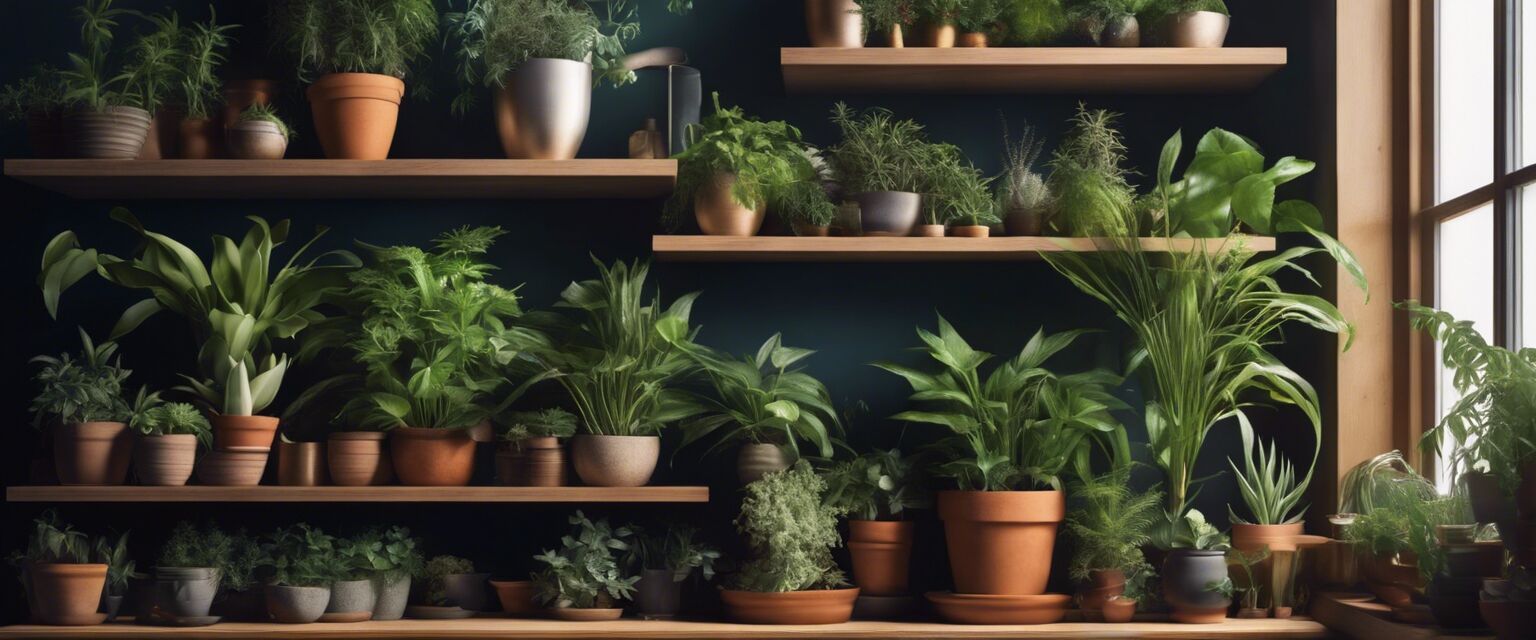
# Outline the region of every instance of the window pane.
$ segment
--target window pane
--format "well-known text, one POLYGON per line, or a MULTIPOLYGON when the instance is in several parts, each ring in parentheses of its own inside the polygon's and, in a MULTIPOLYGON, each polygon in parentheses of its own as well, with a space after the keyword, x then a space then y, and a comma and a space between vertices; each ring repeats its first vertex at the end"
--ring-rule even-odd
POLYGON ((1524 69, 1536 69, 1536 3, 1532 3, 1528 6, 1520 2, 1519 26, 1520 30, 1518 61, 1515 71, 1519 86, 1517 97, 1520 103, 1518 110, 1520 121, 1519 166, 1525 166, 1536 163, 1536 71, 1529 74, 1523 73, 1524 69))
MULTIPOLYGON (((1437 306, 1462 321, 1471 321, 1484 337, 1491 340, 1494 320, 1493 251, 1493 207, 1491 203, 1480 208, 1440 223, 1438 236, 1439 244, 1436 260, 1436 280, 1437 306)), ((1455 391, 1450 373, 1439 364, 1441 360, 1437 345, 1436 396, 1439 417, 1461 397, 1455 391)), ((1447 492, 1455 475, 1444 459, 1437 459, 1436 463, 1436 481, 1442 493, 1447 492)))
POLYGON ((1493 126, 1494 60, 1494 0, 1438 0, 1436 16, 1436 176, 1436 202, 1440 204, 1493 181, 1494 137, 1493 126))
POLYGON ((1520 339, 1521 347, 1536 347, 1536 183, 1519 188, 1520 221, 1519 226, 1519 243, 1517 259, 1518 285, 1517 283, 1520 339))

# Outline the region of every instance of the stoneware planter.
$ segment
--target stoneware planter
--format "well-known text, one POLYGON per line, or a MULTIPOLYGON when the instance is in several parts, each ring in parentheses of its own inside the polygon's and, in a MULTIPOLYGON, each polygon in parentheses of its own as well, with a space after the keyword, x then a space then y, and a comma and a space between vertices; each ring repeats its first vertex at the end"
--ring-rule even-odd
POLYGON ((1162 585, 1164 599, 1173 609, 1172 617, 1175 621, 1185 623, 1218 623, 1226 619, 1231 600, 1222 594, 1209 590, 1207 585, 1220 582, 1229 577, 1224 551, 1185 549, 1174 549, 1169 552, 1163 564, 1162 585))
POLYGON ((987 34, 978 32, 967 32, 959 35, 955 45, 960 48, 989 48, 989 42, 987 34))
POLYGON ((939 224, 923 224, 917 226, 917 235, 923 237, 943 237, 947 234, 945 225, 939 224))
POLYGON ((921 195, 916 193, 883 191, 859 194, 856 199, 860 206, 862 231, 864 236, 910 236, 918 221, 921 208, 921 195))
POLYGON ((382 576, 377 578, 372 582, 375 593, 375 603, 371 620, 398 620, 403 617, 409 601, 412 580, 408 574, 399 576, 382 576))
POLYGON ((161 106, 152 117, 146 138, 137 158, 141 160, 156 160, 174 158, 179 151, 180 123, 184 118, 184 111, 176 107, 161 106))
POLYGON ((372 580, 354 580, 352 581, 339 581, 332 584, 329 600, 324 613, 320 619, 321 622, 362 622, 372 618, 377 596, 372 580))
POLYGON ((504 486, 529 486, 550 487, 565 486, 567 482, 567 462, 564 448, 556 437, 528 438, 516 443, 511 443, 507 449, 497 452, 497 479, 504 486))
POLYGON ((473 573, 469 574, 453 574, 443 577, 446 596, 449 605, 476 612, 485 611, 489 608, 490 597, 488 581, 491 574, 485 573, 473 573))
POLYGON ((628 487, 644 486, 649 482, 659 458, 660 448, 660 438, 655 436, 614 436, 581 434, 572 438, 572 458, 577 474, 584 483, 591 486, 628 487))
POLYGON ((1118 596, 1104 601, 1101 611, 1104 621, 1110 623, 1126 623, 1131 621, 1136 611, 1137 601, 1118 596))
POLYGON ((69 153, 72 157, 87 159, 115 159, 128 160, 137 158, 147 138, 151 117, 147 111, 134 107, 109 107, 101 111, 76 110, 65 113, 63 122, 68 142, 69 153))
POLYGON ((126 482, 129 463, 132 457, 134 442, 132 434, 124 422, 88 422, 56 426, 53 434, 55 467, 60 485, 120 485, 126 482))
POLYGON ((105 587, 107 564, 64 564, 38 563, 29 565, 26 569, 30 586, 29 599, 32 615, 40 624, 62 626, 83 626, 99 624, 105 620, 106 614, 99 612, 102 594, 105 587))
POLYGON ((218 157, 218 145, 222 136, 218 135, 219 128, 213 119, 207 117, 195 119, 187 118, 180 121, 178 130, 179 134, 177 157, 181 159, 208 159, 218 157))
POLYGON ((728 616, 734 621, 749 624, 790 625, 817 625, 846 623, 851 617, 855 601, 861 591, 857 588, 842 589, 765 593, 731 590, 721 590, 720 595, 728 616))
POLYGON ((758 480, 768 473, 784 471, 789 468, 791 462, 789 458, 780 447, 774 444, 750 443, 742 445, 739 452, 737 462, 738 479, 741 484, 745 485, 758 480))
POLYGON ((222 93, 224 105, 220 117, 223 124, 227 127, 238 122, 240 114, 253 105, 258 104, 267 105, 271 103, 276 92, 276 83, 270 79, 251 79, 233 80, 225 83, 222 93))
POLYGON ((637 612, 643 619, 670 619, 677 614, 681 606, 681 583, 675 580, 673 571, 664 569, 658 570, 648 569, 642 571, 640 579, 636 585, 635 603, 637 612))
POLYGON ((1119 598, 1124 592, 1126 581, 1123 571, 1116 569, 1107 570, 1090 570, 1089 575, 1089 581, 1079 590, 1079 605, 1082 610, 1101 610, 1109 600, 1119 598))
POLYGON ((755 207, 744 207, 732 197, 731 192, 737 177, 730 173, 719 173, 697 191, 693 200, 695 217, 701 232, 707 235, 728 236, 756 236, 763 225, 767 203, 761 202, 755 207))
POLYGON ((548 610, 549 615, 555 619, 572 622, 593 622, 619 620, 625 611, 621 608, 567 608, 553 608, 548 610))
POLYGON ((191 434, 170 434, 166 435, 140 435, 136 448, 134 467, 140 484, 156 486, 181 486, 187 483, 193 472, 198 444, 197 437, 191 434))
POLYGON ((397 124, 399 107, 405 88, 404 82, 393 76, 363 73, 334 73, 319 77, 307 90, 317 135, 328 159, 381 160, 387 159, 397 124))
POLYGON ((1099 45, 1105 47, 1140 47, 1142 39, 1141 35, 1140 24, 1135 16, 1127 15, 1111 19, 1100 34, 1099 45))
POLYGON ((503 148, 508 158, 554 160, 572 159, 576 157, 588 127, 593 82, 591 65, 585 62, 560 59, 534 58, 522 62, 504 78, 503 87, 494 92, 494 117, 503 148))
POLYGON ((812 47, 858 48, 864 46, 863 17, 857 13, 858 7, 856 0, 805 0, 805 10, 808 39, 812 47))
POLYGON ((853 581, 865 596, 906 596, 909 591, 909 569, 915 527, 912 522, 859 520, 848 520, 849 536, 847 544, 852 561, 853 581))
POLYGON ((958 225, 950 228, 950 235, 958 237, 977 238, 986 238, 990 236, 990 227, 982 225, 958 225))
POLYGON ((389 484, 394 478, 393 465, 385 446, 386 432, 339 432, 330 435, 325 448, 328 465, 328 474, 332 483, 338 486, 372 486, 389 484))
POLYGON ((511 617, 524 618, 536 617, 542 610, 534 602, 534 587, 532 582, 527 580, 515 581, 498 581, 492 580, 490 584, 495 593, 504 613, 511 617))
POLYGON ((1057 528, 1065 513, 1065 499, 1062 491, 1018 491, 996 492, 970 491, 942 491, 937 499, 939 516, 944 522, 946 540, 957 594, 976 594, 1024 596, 1043 594, 1049 575, 1057 528))
POLYGON ((958 624, 985 625, 1028 625, 1049 624, 1061 621, 1071 600, 1070 596, 1062 594, 1049 594, 1024 596, 1012 595, 960 594, 944 592, 930 592, 927 597, 941 617, 948 622, 958 624))
POLYGON ((214 432, 214 447, 215 451, 247 453, 269 453, 279 425, 279 418, 264 416, 242 416, 217 414, 210 416, 209 420, 214 432))
POLYGON ((472 478, 476 443, 467 429, 442 429, 398 427, 390 431, 390 453, 394 470, 402 484, 412 486, 467 486, 472 478))
POLYGON ((217 570, 212 568, 188 568, 160 567, 155 569, 156 585, 155 607, 174 618, 198 618, 208 616, 220 584, 220 580, 217 570))
POLYGON ((278 451, 278 484, 284 486, 320 486, 328 484, 327 470, 328 466, 325 450, 325 442, 279 442, 277 447, 278 451))
POLYGON ((303 587, 268 585, 265 591, 268 612, 274 622, 289 624, 298 624, 317 622, 325 612, 331 596, 329 587, 303 587))
POLYGON ((1043 221, 1043 213, 1040 209, 1014 208, 1008 210, 1004 217, 1003 222, 1005 231, 1008 236, 1027 236, 1034 237, 1042 235, 1043 221))
POLYGON ((246 453, 211 451, 200 458, 195 467, 198 480, 204 485, 219 486, 256 486, 260 484, 267 465, 268 453, 246 453))
POLYGON ((1223 46, 1230 22, 1230 17, 1217 12, 1198 11, 1172 14, 1161 19, 1157 26, 1157 43, 1162 46, 1182 48, 1219 48, 1223 46))
POLYGON ((275 123, 267 121, 236 121, 225 128, 225 138, 228 154, 231 158, 246 160, 276 160, 284 157, 289 141, 275 123))
POLYGON ((32 110, 27 114, 26 127, 28 145, 34 158, 44 159, 65 157, 67 153, 67 139, 64 128, 62 113, 56 110, 32 110))

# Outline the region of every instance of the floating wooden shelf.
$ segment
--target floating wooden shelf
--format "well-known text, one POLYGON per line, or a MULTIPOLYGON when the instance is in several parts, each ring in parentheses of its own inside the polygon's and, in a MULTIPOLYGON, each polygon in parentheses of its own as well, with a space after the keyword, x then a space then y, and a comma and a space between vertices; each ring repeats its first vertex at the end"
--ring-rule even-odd
POLYGON ((8 502, 143 503, 253 502, 258 503, 311 503, 376 502, 412 503, 433 502, 484 503, 706 503, 709 499, 708 486, 652 486, 629 488, 594 487, 437 487, 382 486, 374 487, 294 487, 274 486, 240 487, 190 486, 174 487, 128 486, 17 486, 7 488, 6 497, 8 502))
MULTIPOLYGON (((951 237, 812 237, 766 236, 742 237, 691 235, 659 235, 653 237, 653 252, 658 260, 709 262, 843 262, 1006 261, 1038 259, 1041 252, 1091 252, 1114 248, 1108 239, 1097 238, 1026 237, 969 238, 951 237)), ((1234 236, 1214 239, 1184 239, 1143 238, 1142 247, 1149 251, 1190 251, 1200 248, 1216 252, 1242 243, 1253 251, 1272 251, 1275 247, 1275 238, 1256 236, 1234 236)))
POLYGON ((703 639, 852 638, 997 639, 1070 638, 1332 638, 1326 627, 1306 619, 1229 620, 1221 624, 1199 625, 1136 622, 1123 624, 1070 623, 1030 626, 967 626, 924 623, 861 622, 824 626, 770 626, 699 622, 623 620, 610 622, 573 622, 478 618, 453 621, 406 620, 337 624, 286 625, 282 624, 226 623, 205 627, 179 628, 108 624, 86 627, 11 626, 0 628, 0 638, 395 638, 642 639, 703 639))
POLYGON ((1250 90, 1287 64, 1287 51, 1283 48, 982 48, 787 48, 781 49, 781 65, 786 90, 790 93, 1148 93, 1231 92, 1250 90))
POLYGON ((557 161, 483 159, 409 159, 378 161, 327 160, 124 160, 46 160, 10 159, 4 162, 5 175, 75 198, 133 198, 178 199, 193 198, 260 199, 418 198, 451 199, 496 198, 650 198, 668 195, 674 187, 678 164, 673 160, 588 159, 557 161))

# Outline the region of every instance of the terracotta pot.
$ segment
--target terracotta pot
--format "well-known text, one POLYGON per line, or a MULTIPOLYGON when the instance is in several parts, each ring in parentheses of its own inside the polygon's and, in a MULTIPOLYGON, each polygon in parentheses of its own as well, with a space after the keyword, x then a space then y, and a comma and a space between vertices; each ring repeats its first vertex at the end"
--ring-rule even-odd
POLYGON ((1090 570, 1089 575, 1090 581, 1079 590, 1079 605, 1081 609, 1089 611, 1103 609, 1107 601, 1120 597, 1124 592, 1126 581, 1123 571, 1116 569, 1090 570))
POLYGON ((954 48, 957 37, 957 30, 954 24, 933 23, 922 26, 922 47, 954 48))
POLYGON ((223 89, 223 106, 219 121, 227 127, 238 122, 240 114, 253 105, 258 104, 267 105, 271 103, 276 91, 276 82, 266 79, 245 79, 226 82, 223 89))
POLYGON ((179 107, 162 106, 155 113, 151 121, 144 145, 141 148, 137 160, 160 160, 176 157, 180 144, 180 125, 186 114, 179 107))
POLYGON ((987 238, 990 234, 990 227, 982 225, 958 225, 950 228, 950 235, 958 237, 979 238, 987 238))
POLYGON ((1049 574, 1057 528, 1065 513, 1064 493, 1060 491, 944 491, 939 493, 938 506, 939 516, 944 522, 948 549, 956 590, 958 594, 1037 595, 1044 593, 1049 574))
POLYGON ((208 159, 218 157, 217 146, 221 138, 217 124, 212 118, 201 118, 197 119, 187 118, 180 121, 179 130, 178 159, 208 159))
POLYGON ((647 485, 654 471, 660 454, 660 438, 655 436, 614 436, 581 434, 572 439, 572 457, 577 474, 585 484, 593 486, 624 487, 635 487, 647 485))
POLYGON ((72 157, 87 159, 116 159, 127 160, 137 158, 147 138, 151 117, 147 111, 134 107, 109 107, 101 111, 76 110, 65 113, 63 123, 68 142, 68 152, 72 157))
POLYGON ((170 434, 166 435, 141 435, 138 440, 134 465, 140 484, 156 486, 181 486, 187 483, 193 472, 198 444, 197 436, 190 434, 170 434))
POLYGON ((512 617, 525 618, 536 617, 541 610, 533 601, 535 591, 532 581, 501 581, 491 580, 490 584, 495 591, 503 612, 512 617))
POLYGON ((386 432, 338 432, 330 435, 325 448, 330 479, 336 486, 372 486, 388 484, 393 481, 393 468, 390 457, 385 450, 386 432))
POLYGON ((593 85, 591 65, 585 62, 563 59, 533 58, 520 63, 503 78, 502 87, 494 92, 493 112, 502 146, 508 158, 518 159, 564 160, 576 158, 588 128, 593 85))
POLYGON ((963 48, 989 48, 989 43, 987 33, 967 32, 959 35, 956 46, 963 48))
POLYGON ((1375 556, 1361 563, 1360 571, 1368 589, 1389 606, 1398 607, 1407 607, 1413 604, 1414 596, 1423 591, 1423 584, 1415 559, 1402 553, 1399 558, 1375 556))
POLYGON ((847 544, 852 561, 854 583, 859 587, 862 594, 870 596, 907 596, 909 589, 909 569, 914 533, 914 524, 910 522, 859 520, 849 520, 849 538, 847 544))
POLYGON ((288 624, 300 624, 317 622, 325 612, 330 599, 330 589, 326 587, 301 587, 268 585, 265 591, 268 612, 274 622, 288 624))
POLYGON ((1003 220, 1005 232, 1010 236, 1027 236, 1034 237, 1042 235, 1043 215, 1039 209, 1027 209, 1016 208, 1008 210, 1003 220))
POLYGON ((1235 616, 1238 619, 1261 619, 1268 618, 1269 614, 1267 609, 1257 608, 1239 608, 1235 616))
POLYGON ((1536 461, 1526 461, 1519 466, 1522 480, 1517 489, 1515 497, 1516 509, 1523 520, 1536 520, 1536 461))
POLYGON ((258 486, 266 469, 269 453, 250 453, 213 451, 207 453, 198 460, 195 469, 199 482, 205 485, 218 486, 258 486))
POLYGON ((33 617, 41 624, 63 626, 83 626, 99 624, 105 620, 106 615, 98 612, 106 580, 107 564, 67 564, 37 563, 26 566, 30 585, 29 596, 33 617))
POLYGON ((27 138, 33 157, 44 159, 63 157, 67 155, 67 138, 64 128, 62 113, 56 110, 42 111, 34 110, 27 113, 27 138))
POLYGON ((564 447, 556 437, 538 437, 511 444, 509 448, 497 453, 498 478, 505 486, 530 486, 555 487, 568 485, 567 474, 568 466, 564 447))
POLYGON ((591 608, 585 609, 568 607, 566 608, 553 608, 548 610, 550 616, 556 619, 571 622, 594 622, 618 620, 622 617, 624 610, 620 608, 591 608))
POLYGON ((274 160, 283 158, 289 141, 275 123, 264 121, 234 122, 225 128, 225 140, 228 154, 231 158, 246 160, 274 160))
POLYGON ((944 237, 947 229, 945 225, 933 224, 923 224, 917 226, 917 235, 921 237, 944 237))
POLYGON ((1171 14, 1161 19, 1157 26, 1157 35, 1156 40, 1160 46, 1187 48, 1222 48, 1230 23, 1230 17, 1220 13, 1204 11, 1171 14))
POLYGON ((677 581, 673 571, 665 569, 646 569, 641 572, 640 580, 636 584, 635 602, 637 613, 644 619, 669 619, 675 616, 681 608, 681 582, 677 581))
POLYGON ((208 417, 214 433, 214 447, 216 451, 248 453, 269 453, 279 425, 279 418, 264 416, 243 416, 216 414, 208 417))
MULTIPOLYGON (((1294 538, 1304 534, 1304 523, 1298 523, 1274 525, 1262 525, 1235 523, 1231 525, 1230 537, 1233 548, 1245 552, 1251 553, 1268 550, 1273 543, 1292 543, 1294 538)), ((1252 577, 1261 592, 1261 601, 1271 601, 1274 597, 1272 583, 1274 560, 1273 556, 1267 556, 1252 566, 1252 577)), ((1247 576, 1242 572, 1236 572, 1231 576, 1237 587, 1246 587, 1247 576)))
POLYGON ((860 220, 863 236, 892 236, 901 237, 910 236, 919 219, 922 199, 920 193, 883 191, 863 193, 856 196, 860 209, 860 220))
POLYGON ((1104 601, 1101 612, 1105 622, 1112 623, 1127 623, 1133 619, 1137 605, 1137 601, 1119 597, 1115 597, 1104 601))
POLYGON ((278 484, 284 486, 320 486, 329 484, 327 476, 327 460, 324 442, 278 442, 278 484))
POLYGON ((466 429, 445 429, 398 427, 390 431, 390 451, 394 470, 402 484, 410 486, 468 486, 473 474, 476 443, 466 429))
POLYGON ((743 445, 739 452, 737 461, 739 482, 744 485, 760 480, 766 473, 783 471, 789 468, 791 461, 779 446, 772 444, 749 443, 743 445))
POLYGON ((798 220, 791 223, 791 228, 795 236, 804 237, 826 237, 830 235, 830 226, 824 225, 814 225, 798 220))
POLYGON ((904 33, 901 25, 893 25, 885 36, 887 40, 886 45, 891 48, 905 48, 904 33))
POLYGON ((379 160, 387 159, 397 124, 400 103, 406 87, 400 79, 386 75, 362 73, 334 73, 321 76, 307 90, 317 135, 328 159, 379 160))
POLYGON ((712 180, 697 191, 694 198, 694 212, 700 231, 707 235, 744 236, 756 236, 763 224, 767 203, 759 202, 755 208, 744 206, 734 200, 731 191, 736 181, 736 175, 727 173, 718 173, 712 180))
POLYGON ((1139 47, 1141 43, 1141 34, 1140 25, 1136 17, 1132 15, 1125 15, 1110 20, 1108 24, 1103 28, 1098 40, 1098 45, 1106 47, 1139 47))
POLYGON ((721 590, 720 595, 728 615, 733 621, 750 624, 793 625, 817 625, 846 623, 851 617, 854 603, 860 592, 859 588, 766 593, 730 590, 721 590))
POLYGON ((134 439, 124 422, 88 422, 55 427, 53 433, 55 466, 60 485, 121 485, 125 483, 134 447, 134 439))
POLYGON ((1162 585, 1164 599, 1173 609, 1173 619, 1178 622, 1196 624, 1218 623, 1226 619, 1231 600, 1223 594, 1210 590, 1208 585, 1220 582, 1229 577, 1224 551, 1185 549, 1172 549, 1163 562, 1162 585))
POLYGON ((864 37, 862 16, 857 13, 858 7, 856 0, 805 0, 805 10, 808 38, 812 47, 858 48, 864 45, 864 37))
POLYGON ((1506 600, 1495 601, 1491 600, 1483 600, 1478 603, 1478 609, 1483 619, 1495 632, 1498 640, 1529 640, 1536 636, 1536 607, 1529 602, 1506 600))

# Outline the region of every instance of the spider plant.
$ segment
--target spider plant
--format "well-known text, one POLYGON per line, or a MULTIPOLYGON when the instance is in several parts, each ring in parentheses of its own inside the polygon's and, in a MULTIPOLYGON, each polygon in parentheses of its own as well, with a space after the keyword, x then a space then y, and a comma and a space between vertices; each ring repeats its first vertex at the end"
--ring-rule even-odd
POLYGON ((697 364, 707 377, 714 391, 714 395, 701 398, 705 408, 701 414, 683 422, 683 446, 711 437, 716 439, 709 452, 738 441, 776 445, 798 458, 801 454, 801 440, 810 447, 813 455, 829 459, 833 454, 834 442, 842 430, 825 385, 794 365, 813 355, 813 351, 782 345, 781 334, 775 334, 762 344, 755 356, 737 360, 704 346, 685 341, 678 344, 697 364))
POLYGON ((1241 470, 1229 457, 1229 463, 1237 480, 1241 497, 1252 515, 1251 521, 1240 518, 1228 505, 1230 521, 1234 523, 1265 525, 1295 524, 1301 521, 1305 509, 1299 507, 1311 480, 1316 463, 1298 483, 1294 466, 1280 455, 1274 442, 1269 443, 1267 450, 1257 438, 1245 415, 1238 414, 1245 463, 1241 470))

